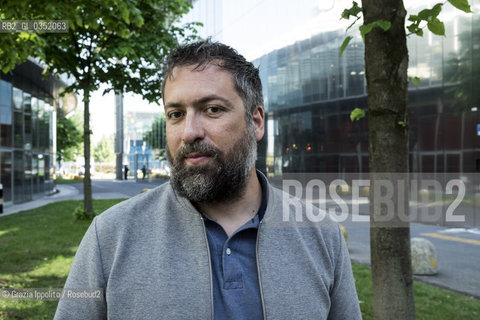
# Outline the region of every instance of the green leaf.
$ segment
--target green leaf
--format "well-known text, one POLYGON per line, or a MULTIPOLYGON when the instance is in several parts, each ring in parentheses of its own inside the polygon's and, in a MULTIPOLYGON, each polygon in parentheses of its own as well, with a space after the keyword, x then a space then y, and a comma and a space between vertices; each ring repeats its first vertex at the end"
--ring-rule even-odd
POLYGON ((374 25, 375 24, 371 23, 369 24, 360 26, 359 29, 363 40, 365 43, 365 35, 371 31, 374 25))
POLYGON ((121 8, 120 6, 120 11, 122 18, 125 22, 126 24, 130 24, 130 12, 126 6, 122 6, 121 8))
POLYGON ((407 29, 411 32, 409 33, 415 34, 419 36, 423 36, 423 31, 420 27, 419 29, 419 25, 415 23, 411 24, 412 25, 407 26, 407 29))
POLYGON ((415 86, 418 86, 419 85, 421 80, 420 79, 419 77, 413 77, 409 76, 408 79, 408 81, 412 82, 415 86))
POLYGON ((407 124, 403 121, 399 121, 397 122, 398 124, 399 125, 403 127, 407 126, 405 125, 407 124))
POLYGON ((431 10, 432 12, 432 16, 435 18, 439 15, 442 10, 443 3, 437 3, 434 7, 433 6, 431 10))
POLYGON ((428 21, 428 19, 431 15, 431 10, 429 9, 423 9, 425 10, 421 10, 418 14, 419 19, 422 20, 428 21))
POLYGON ((448 2, 458 9, 463 11, 467 13, 471 13, 472 12, 469 4, 467 0, 448 0, 448 2))
POLYGON ((341 15, 341 19, 345 19, 348 20, 350 16, 350 14, 349 9, 345 9, 342 13, 341 15))
POLYGON ((383 20, 379 20, 368 24, 360 26, 359 28, 363 41, 365 41, 365 35, 371 31, 374 27, 378 27, 382 29, 383 31, 387 31, 391 27, 391 23, 389 21, 383 20))
POLYGON ((391 26, 391 25, 390 21, 383 20, 379 20, 374 22, 375 26, 377 26, 384 30, 385 31, 389 30, 391 26))
POLYGON ((410 31, 410 33, 416 33, 416 31, 418 28, 419 27, 415 24, 410 24, 412 25, 407 26, 408 31, 410 31))
POLYGON ((139 27, 143 26, 144 20, 142 16, 141 12, 138 8, 134 7, 131 11, 131 15, 134 17, 131 19, 133 24, 139 27))
POLYGON ((425 9, 421 11, 418 13, 418 17, 422 20, 429 22, 433 20, 438 16, 442 9, 442 3, 438 3, 431 9, 425 9))
POLYGON ((351 40, 354 37, 348 36, 344 39, 344 40, 340 47, 339 56, 340 58, 343 54, 343 53, 351 40))
POLYGON ((76 24, 71 20, 68 21, 69 25, 69 29, 72 29, 74 32, 76 28, 76 24))
POLYGON ((356 108, 351 112, 350 117, 351 121, 357 121, 364 117, 365 117, 365 112, 364 110, 359 108, 356 108))
POLYGON ((420 20, 418 16, 416 15, 410 15, 408 19, 408 21, 410 21, 415 22, 420 20))
POLYGON ((34 39, 37 35, 38 34, 25 32, 20 32, 18 36, 19 39, 26 40, 30 40, 34 39))
POLYGON ((442 22, 437 18, 435 18, 435 19, 429 22, 428 22, 427 26, 429 30, 433 33, 437 35, 445 35, 445 27, 443 22, 442 22))
POLYGON ((361 11, 362 13, 362 8, 358 6, 357 2, 353 1, 353 4, 351 8, 347 9, 344 10, 341 15, 341 19, 347 19, 347 20, 352 16, 358 17, 358 15, 361 11))
POLYGON ((77 26, 81 26, 83 25, 81 17, 79 14, 76 14, 75 17, 75 23, 77 26))

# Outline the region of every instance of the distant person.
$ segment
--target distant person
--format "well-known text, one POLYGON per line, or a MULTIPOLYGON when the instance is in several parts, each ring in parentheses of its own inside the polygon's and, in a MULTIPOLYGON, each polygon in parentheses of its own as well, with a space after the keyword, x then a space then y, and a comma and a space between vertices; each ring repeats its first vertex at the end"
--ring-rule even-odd
POLYGON ((124 180, 128 180, 128 172, 129 170, 128 165, 125 165, 124 168, 124 180))
MULTIPOLYGON (((264 115, 262 89, 258 69, 230 47, 206 40, 177 48, 167 62, 163 96, 166 118, 167 153, 171 168, 171 180, 154 189, 116 205, 95 218, 78 249, 64 288, 99 288, 103 290, 103 299, 60 299, 55 319, 320 319, 362 319, 347 247, 338 224, 326 217, 319 223, 304 218, 303 223, 296 220, 297 209, 306 209, 306 204, 273 187, 262 173, 256 170, 257 144, 264 135, 264 115)), ((317 216, 322 212, 311 205, 312 215, 317 216)))
POLYGON ((141 170, 142 172, 142 180, 144 180, 146 175, 147 170, 146 169, 145 165, 144 164, 141 170))

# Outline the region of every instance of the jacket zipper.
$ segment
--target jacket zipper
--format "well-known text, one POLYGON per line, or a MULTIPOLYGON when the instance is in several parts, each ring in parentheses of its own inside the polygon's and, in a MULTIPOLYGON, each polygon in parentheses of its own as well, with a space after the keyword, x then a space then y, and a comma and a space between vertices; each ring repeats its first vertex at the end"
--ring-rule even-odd
POLYGON ((259 258, 258 249, 259 240, 261 228, 263 224, 263 221, 260 221, 259 224, 256 242, 256 257, 257 269, 259 285, 261 302, 262 306, 263 315, 263 319, 267 319, 266 314, 265 306, 264 301, 262 284, 261 277, 259 262, 259 258))
POLYGON ((205 223, 203 217, 200 216, 200 217, 202 224, 205 242, 206 244, 208 256, 209 269, 210 273, 210 283, 211 303, 211 312, 212 316, 211 319, 214 320, 214 305, 213 286, 213 274, 211 262, 211 255, 208 240, 208 236, 207 238, 205 223))

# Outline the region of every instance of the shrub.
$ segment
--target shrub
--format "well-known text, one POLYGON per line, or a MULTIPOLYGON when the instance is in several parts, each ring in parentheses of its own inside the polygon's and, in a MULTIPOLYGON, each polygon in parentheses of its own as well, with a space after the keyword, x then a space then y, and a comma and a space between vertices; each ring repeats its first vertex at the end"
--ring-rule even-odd
POLYGON ((73 213, 76 220, 93 220, 96 214, 94 212, 93 216, 87 213, 82 206, 77 206, 79 207, 76 207, 73 213))

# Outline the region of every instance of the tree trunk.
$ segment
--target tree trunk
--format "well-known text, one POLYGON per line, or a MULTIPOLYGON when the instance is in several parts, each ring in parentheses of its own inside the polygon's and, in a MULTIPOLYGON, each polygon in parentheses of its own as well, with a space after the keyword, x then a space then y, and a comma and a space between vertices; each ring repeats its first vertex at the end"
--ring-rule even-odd
POLYGON ((92 192, 90 162, 90 122, 89 124, 90 116, 89 112, 90 92, 88 89, 84 89, 84 151, 85 171, 83 183, 84 191, 84 211, 88 214, 93 217, 94 215, 92 197, 92 192))
POLYGON ((415 319, 415 314, 411 265, 409 220, 404 217, 408 215, 408 149, 407 79, 408 53, 406 44, 405 23, 406 12, 402 0, 362 0, 364 24, 380 20, 391 21, 391 27, 387 32, 375 27, 365 37, 365 61, 368 97, 369 153, 369 163, 371 179, 370 208, 370 231, 373 299, 374 319, 415 319), (384 201, 381 197, 390 192, 388 201, 384 201), (390 191, 384 185, 391 185, 390 191))

